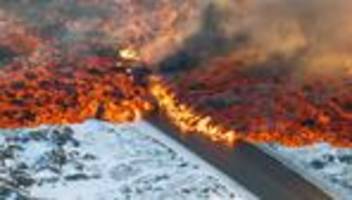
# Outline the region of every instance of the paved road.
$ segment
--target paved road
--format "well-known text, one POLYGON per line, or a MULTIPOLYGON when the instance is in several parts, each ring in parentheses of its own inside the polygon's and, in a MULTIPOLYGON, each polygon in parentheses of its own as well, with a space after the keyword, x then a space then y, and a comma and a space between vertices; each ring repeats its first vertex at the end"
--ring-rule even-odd
POLYGON ((219 169, 245 187, 250 191, 262 199, 275 200, 318 200, 333 199, 312 184, 308 182, 295 172, 291 171, 282 164, 252 145, 247 143, 242 143, 236 148, 231 148, 210 142, 195 135, 186 137, 180 135, 176 129, 171 126, 167 122, 163 121, 158 117, 151 117, 149 120, 153 125, 184 145, 199 156, 219 169))

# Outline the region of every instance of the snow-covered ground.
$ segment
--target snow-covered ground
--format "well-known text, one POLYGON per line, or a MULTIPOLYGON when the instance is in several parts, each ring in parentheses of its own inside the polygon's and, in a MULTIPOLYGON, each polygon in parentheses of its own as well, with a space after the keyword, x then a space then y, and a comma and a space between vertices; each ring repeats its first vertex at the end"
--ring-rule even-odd
POLYGON ((92 120, 81 124, 69 126, 41 127, 34 129, 0 130, 0 199, 60 199, 69 200, 73 199, 82 200, 177 200, 201 200, 256 199, 250 193, 173 141, 145 122, 131 124, 115 125, 92 120))
POLYGON ((352 199, 352 149, 335 148, 325 143, 315 144, 315 145, 298 148, 288 148, 274 144, 261 146, 262 149, 275 157, 290 168, 298 172, 304 177, 320 187, 334 197, 334 199, 344 199, 348 200, 352 199))

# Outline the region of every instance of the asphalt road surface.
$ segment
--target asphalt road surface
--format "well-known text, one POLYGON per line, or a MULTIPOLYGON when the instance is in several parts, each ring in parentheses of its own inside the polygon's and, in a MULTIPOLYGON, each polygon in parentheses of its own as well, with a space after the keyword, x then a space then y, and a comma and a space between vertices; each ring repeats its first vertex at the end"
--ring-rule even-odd
POLYGON ((262 199, 275 200, 319 200, 332 199, 331 197, 312 184, 308 182, 295 172, 290 170, 279 162, 252 145, 247 143, 241 143, 235 148, 231 148, 205 140, 195 134, 187 137, 177 133, 179 132, 171 125, 167 122, 156 116, 149 118, 149 122, 171 137, 184 145, 189 149, 214 166, 222 171, 237 182, 242 185, 255 195, 262 199))

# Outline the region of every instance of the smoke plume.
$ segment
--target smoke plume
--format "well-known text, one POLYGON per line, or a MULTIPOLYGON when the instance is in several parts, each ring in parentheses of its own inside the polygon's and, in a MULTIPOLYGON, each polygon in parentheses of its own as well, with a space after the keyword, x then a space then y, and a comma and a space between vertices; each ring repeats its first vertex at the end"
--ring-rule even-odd
POLYGON ((175 68, 174 60, 180 60, 183 65, 182 58, 191 58, 191 65, 197 65, 199 61, 206 63, 214 57, 239 56, 246 52, 256 52, 252 62, 257 66, 265 66, 269 65, 277 70, 293 73, 301 79, 308 79, 328 74, 333 74, 337 76, 350 76, 352 69, 351 51, 352 43, 352 31, 350 19, 350 11, 352 7, 352 3, 340 0, 335 1, 327 0, 314 0, 310 1, 298 0, 239 0, 235 1, 225 0, 209 1, 200 9, 202 13, 198 23, 199 29, 183 41, 183 46, 176 51, 162 63, 167 70, 175 68))

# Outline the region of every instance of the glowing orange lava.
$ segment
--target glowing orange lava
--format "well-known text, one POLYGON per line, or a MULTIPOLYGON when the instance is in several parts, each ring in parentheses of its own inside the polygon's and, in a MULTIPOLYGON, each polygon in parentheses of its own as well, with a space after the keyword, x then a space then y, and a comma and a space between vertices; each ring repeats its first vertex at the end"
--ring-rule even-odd
MULTIPOLYGON (((352 146, 352 91, 351 78, 347 76, 343 78, 337 78, 333 76, 319 77, 323 80, 305 80, 298 83, 296 78, 292 77, 292 73, 281 72, 277 73, 270 68, 261 67, 256 69, 252 67, 247 68, 250 57, 237 57, 218 60, 208 66, 193 70, 174 82, 174 92, 168 94, 181 103, 175 106, 169 105, 170 109, 174 107, 178 108, 185 105, 192 105, 192 113, 199 113, 192 120, 197 120, 202 116, 211 116, 207 122, 213 124, 220 124, 212 126, 227 127, 226 131, 216 131, 220 135, 214 134, 211 138, 225 136, 229 129, 238 138, 254 143, 269 142, 278 142, 287 146, 300 146, 320 142, 327 142, 336 146, 352 146)), ((183 112, 175 113, 173 108, 168 114, 178 124, 183 112)), ((191 123, 193 128, 198 123, 191 123)))
POLYGON ((352 146, 350 105, 351 99, 351 85, 336 85, 334 92, 324 95, 324 85, 306 85, 302 88, 293 87, 279 80, 265 81, 248 77, 236 67, 229 68, 227 72, 231 71, 231 77, 217 66, 201 72, 195 71, 184 77, 180 84, 170 85, 160 77, 153 75, 135 76, 130 61, 123 58, 115 59, 99 57, 84 57, 79 60, 67 60, 63 63, 53 63, 44 66, 13 71, 7 70, 0 80, 0 111, 1 115, 0 126, 4 128, 11 128, 44 124, 56 124, 80 122, 88 118, 97 118, 114 122, 122 122, 135 120, 141 118, 157 107, 175 125, 184 133, 198 133, 214 141, 232 145, 238 140, 245 140, 253 143, 262 142, 277 142, 289 146, 297 146, 309 144, 316 142, 328 142, 337 146, 352 146), (322 98, 318 104, 314 98, 322 98), (145 78, 147 83, 140 80, 145 78))
POLYGON ((224 143, 229 145, 233 145, 237 140, 241 138, 239 134, 234 131, 226 129, 223 125, 214 121, 211 116, 207 116, 197 112, 191 106, 184 103, 180 102, 178 98, 171 88, 168 87, 166 83, 161 81, 159 77, 154 77, 151 84, 150 91, 156 99, 160 108, 165 114, 173 124, 180 128, 184 133, 198 133, 208 138, 215 142, 219 142, 224 143))
POLYGON ((117 122, 131 121, 141 117, 144 112, 148 112, 152 107, 148 100, 148 91, 142 86, 137 84, 124 68, 116 67, 116 63, 121 61, 108 58, 94 57, 86 57, 79 60, 71 61, 65 61, 65 63, 53 63, 43 66, 38 66, 18 71, 16 67, 7 66, 14 71, 6 71, 2 76, 0 80, 0 126, 4 128, 11 128, 25 126, 34 126, 42 124, 55 124, 79 122, 89 118, 97 118, 117 122))
MULTIPOLYGON (((115 36, 126 43, 129 48, 120 50, 119 56, 105 56, 76 52, 98 47, 94 44, 89 44, 87 49, 78 42, 70 48, 51 48, 53 41, 43 41, 16 22, 9 21, 7 16, 0 16, 0 20, 4 17, 7 24, 1 24, 0 50, 12 51, 23 56, 6 62, 5 68, 0 61, 0 128, 12 128, 37 126, 43 124, 64 124, 81 122, 90 118, 95 118, 113 122, 124 122, 140 119, 155 111, 159 111, 185 134, 199 134, 215 142, 233 145, 239 140, 244 140, 252 143, 277 142, 287 146, 300 146, 318 142, 327 142, 335 146, 352 147, 352 82, 350 70, 346 77, 335 79, 328 76, 313 81, 308 77, 298 83, 293 73, 277 72, 278 70, 255 65, 268 58, 248 49, 241 55, 230 55, 224 58, 211 60, 207 64, 185 72, 171 78, 156 73, 152 74, 146 72, 145 62, 152 65, 165 58, 175 50, 168 46, 182 47, 181 42, 196 30, 189 29, 189 24, 182 26, 178 24, 200 14, 192 9, 199 1, 187 1, 180 6, 173 1, 165 0, 150 13, 138 1, 129 0, 121 24, 116 24, 116 17, 100 23, 103 33, 115 36)), ((71 29, 82 29, 86 23, 73 22, 64 25, 71 29)))

